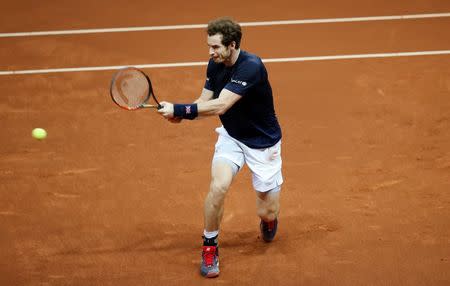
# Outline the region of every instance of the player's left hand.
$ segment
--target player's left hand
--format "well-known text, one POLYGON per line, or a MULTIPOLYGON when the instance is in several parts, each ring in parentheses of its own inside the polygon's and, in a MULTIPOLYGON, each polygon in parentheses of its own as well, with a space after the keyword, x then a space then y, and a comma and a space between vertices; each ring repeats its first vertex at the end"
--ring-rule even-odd
POLYGON ((174 117, 174 106, 172 103, 166 102, 162 102, 159 104, 163 107, 162 108, 158 110, 158 113, 162 115, 164 117, 168 119, 174 117))

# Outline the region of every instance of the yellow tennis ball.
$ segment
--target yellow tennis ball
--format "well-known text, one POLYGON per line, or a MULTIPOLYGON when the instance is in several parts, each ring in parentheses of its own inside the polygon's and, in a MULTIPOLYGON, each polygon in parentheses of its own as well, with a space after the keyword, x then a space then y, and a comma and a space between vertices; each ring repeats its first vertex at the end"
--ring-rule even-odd
POLYGON ((36 139, 41 140, 45 139, 47 136, 47 131, 45 129, 41 128, 36 128, 32 130, 32 137, 36 139))

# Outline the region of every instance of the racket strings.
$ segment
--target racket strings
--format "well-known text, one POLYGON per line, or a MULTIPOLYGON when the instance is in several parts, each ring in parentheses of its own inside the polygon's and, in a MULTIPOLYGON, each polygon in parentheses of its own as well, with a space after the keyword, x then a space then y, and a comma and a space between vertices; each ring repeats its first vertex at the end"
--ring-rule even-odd
POLYGON ((129 109, 134 109, 138 108, 148 100, 150 95, 150 87, 147 79, 145 75, 137 69, 125 69, 118 72, 115 77, 112 83, 111 91, 113 99, 119 106, 129 109))

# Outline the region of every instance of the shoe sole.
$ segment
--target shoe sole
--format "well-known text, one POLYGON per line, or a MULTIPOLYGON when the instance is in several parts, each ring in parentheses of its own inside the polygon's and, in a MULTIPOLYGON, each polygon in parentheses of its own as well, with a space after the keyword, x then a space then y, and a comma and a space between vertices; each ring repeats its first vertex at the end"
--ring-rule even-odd
POLYGON ((209 278, 214 278, 219 276, 219 272, 211 272, 205 273, 201 272, 200 274, 204 277, 209 278))
POLYGON ((219 276, 219 272, 215 272, 213 273, 209 273, 204 277, 209 278, 215 278, 219 276))

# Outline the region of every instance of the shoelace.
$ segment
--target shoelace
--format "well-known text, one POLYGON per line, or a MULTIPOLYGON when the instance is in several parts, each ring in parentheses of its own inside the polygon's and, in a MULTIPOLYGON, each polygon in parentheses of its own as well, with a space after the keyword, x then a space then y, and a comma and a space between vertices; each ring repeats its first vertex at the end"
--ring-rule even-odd
POLYGON ((215 247, 211 247, 207 246, 203 248, 203 258, 205 262, 206 266, 211 266, 214 264, 214 260, 216 251, 215 252, 215 247))

